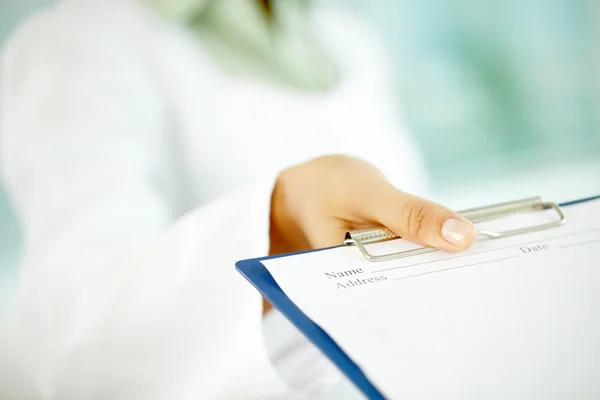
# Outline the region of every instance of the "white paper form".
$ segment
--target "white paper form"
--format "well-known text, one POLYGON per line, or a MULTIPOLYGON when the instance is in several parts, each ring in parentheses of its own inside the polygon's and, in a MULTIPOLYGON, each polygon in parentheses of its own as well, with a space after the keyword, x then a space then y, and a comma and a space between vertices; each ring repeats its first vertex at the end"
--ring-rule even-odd
MULTIPOLYGON (((342 247, 324 251, 262 261, 282 289, 305 314, 325 330, 360 367, 386 397, 412 399, 600 399, 600 200, 564 208, 568 221, 564 226, 534 233, 494 240, 481 240, 467 252, 456 254, 438 252, 402 259, 376 263, 366 261, 355 247, 342 247)), ((533 223, 530 218, 549 218, 541 212, 534 216, 518 216, 486 224, 485 229, 514 228, 514 224, 533 223)), ((414 245, 399 240, 369 246, 373 253, 401 250, 414 245)))

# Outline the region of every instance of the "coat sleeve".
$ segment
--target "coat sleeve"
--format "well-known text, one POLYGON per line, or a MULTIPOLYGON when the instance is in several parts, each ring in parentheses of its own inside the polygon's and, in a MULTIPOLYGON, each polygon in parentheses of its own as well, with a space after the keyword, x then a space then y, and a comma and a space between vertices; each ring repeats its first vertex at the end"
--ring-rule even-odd
POLYGON ((177 202, 166 196, 162 184, 174 176, 163 147, 169 123, 157 88, 153 85, 152 76, 130 47, 107 34, 80 27, 74 35, 68 24, 84 24, 50 14, 37 16, 15 34, 2 56, 0 84, 0 157, 4 182, 22 222, 26 245, 18 282, 18 318, 19 344, 28 369, 27 385, 43 398, 153 399, 178 398, 281 398, 285 391, 271 365, 263 343, 261 297, 234 271, 235 260, 267 254, 270 200, 274 176, 177 218, 177 202))

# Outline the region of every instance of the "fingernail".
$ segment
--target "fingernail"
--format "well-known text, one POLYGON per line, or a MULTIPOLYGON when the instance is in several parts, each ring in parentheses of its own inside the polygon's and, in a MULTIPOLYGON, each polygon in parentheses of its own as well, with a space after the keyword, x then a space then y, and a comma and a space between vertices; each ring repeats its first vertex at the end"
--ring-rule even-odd
POLYGON ((443 226, 441 234, 444 239, 449 242, 453 244, 462 244, 469 235, 473 229, 473 225, 471 224, 457 219, 451 218, 446 221, 443 226))

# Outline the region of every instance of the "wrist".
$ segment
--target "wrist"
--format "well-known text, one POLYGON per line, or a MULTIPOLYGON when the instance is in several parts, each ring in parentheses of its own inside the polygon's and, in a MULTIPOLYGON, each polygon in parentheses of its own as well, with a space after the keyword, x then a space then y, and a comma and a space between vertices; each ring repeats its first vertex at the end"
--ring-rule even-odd
POLYGON ((299 219, 302 212, 298 207, 299 200, 294 190, 295 185, 293 177, 296 174, 293 167, 282 172, 277 179, 273 191, 271 199, 270 226, 270 254, 279 254, 288 252, 297 251, 307 248, 307 241, 303 233, 299 219))

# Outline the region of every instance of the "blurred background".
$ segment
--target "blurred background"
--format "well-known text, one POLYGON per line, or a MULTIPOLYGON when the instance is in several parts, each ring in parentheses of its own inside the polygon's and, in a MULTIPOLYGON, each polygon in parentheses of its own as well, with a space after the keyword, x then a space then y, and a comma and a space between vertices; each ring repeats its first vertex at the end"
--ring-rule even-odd
MULTIPOLYGON (((377 0, 312 1, 317 8, 321 2, 354 9, 376 24, 387 42, 393 58, 398 109, 422 148, 429 168, 434 198, 458 209, 465 207, 536 195, 558 201, 600 194, 600 9, 598 0, 377 0)), ((19 228, 0 184, 0 283, 14 270, 20 249, 19 228)), ((30 12, 53 0, 0 0, 0 47, 13 27, 30 12)))
POLYGON ((557 200, 600 192, 600 22, 600 2, 593 0, 518 0, 496 1, 460 0, 388 1, 356 2, 382 29, 395 59, 398 98, 403 113, 427 157, 436 197, 457 207, 537 194, 557 200))

